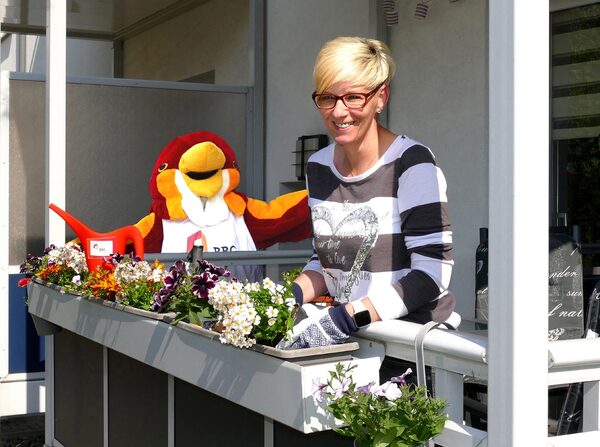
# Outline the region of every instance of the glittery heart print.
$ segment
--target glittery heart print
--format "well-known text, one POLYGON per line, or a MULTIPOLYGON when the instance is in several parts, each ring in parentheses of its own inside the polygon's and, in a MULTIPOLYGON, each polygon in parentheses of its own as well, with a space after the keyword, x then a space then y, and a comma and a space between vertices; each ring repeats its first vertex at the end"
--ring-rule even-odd
POLYGON ((364 230, 357 234, 351 234, 352 237, 362 236, 362 241, 353 263, 343 291, 338 290, 336 296, 339 301, 348 302, 351 293, 351 289, 362 267, 367 256, 374 245, 378 234, 378 218, 370 207, 363 207, 355 209, 344 217, 339 223, 335 224, 331 211, 327 208, 321 206, 317 206, 312 209, 312 214, 313 224, 320 220, 327 223, 331 231, 331 236, 339 236, 340 230, 346 225, 361 223, 364 230))

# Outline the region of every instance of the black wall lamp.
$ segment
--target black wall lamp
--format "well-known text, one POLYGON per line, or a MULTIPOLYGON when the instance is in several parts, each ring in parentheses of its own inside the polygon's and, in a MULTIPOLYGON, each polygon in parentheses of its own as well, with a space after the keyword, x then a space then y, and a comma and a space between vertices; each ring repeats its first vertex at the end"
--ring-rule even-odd
POLYGON ((302 181, 305 180, 305 176, 306 164, 311 154, 328 145, 329 143, 328 136, 324 134, 318 134, 316 135, 301 136, 296 140, 295 161, 294 165, 295 167, 295 175, 297 179, 302 181))

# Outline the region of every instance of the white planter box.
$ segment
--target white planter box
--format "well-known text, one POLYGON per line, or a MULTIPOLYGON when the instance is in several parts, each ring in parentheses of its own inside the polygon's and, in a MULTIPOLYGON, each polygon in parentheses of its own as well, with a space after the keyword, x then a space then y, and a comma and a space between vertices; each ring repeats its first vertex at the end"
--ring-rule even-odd
MULTIPOLYGON (((212 333, 204 334, 196 328, 190 328, 180 324, 175 326, 140 312, 126 312, 111 304, 61 292, 54 287, 31 281, 28 287, 28 310, 34 316, 96 342, 171 375, 305 433, 331 428, 333 419, 314 403, 311 395, 313 379, 326 378, 341 356, 348 359, 343 361, 360 365, 355 370, 355 377, 359 382, 378 381, 378 374, 384 353, 383 345, 370 341, 359 341, 360 348, 350 354, 342 352, 350 346, 341 345, 315 349, 311 357, 297 359, 298 354, 290 351, 287 359, 248 349, 242 349, 222 344, 212 333)), ((257 348, 267 351, 272 348, 257 348)))

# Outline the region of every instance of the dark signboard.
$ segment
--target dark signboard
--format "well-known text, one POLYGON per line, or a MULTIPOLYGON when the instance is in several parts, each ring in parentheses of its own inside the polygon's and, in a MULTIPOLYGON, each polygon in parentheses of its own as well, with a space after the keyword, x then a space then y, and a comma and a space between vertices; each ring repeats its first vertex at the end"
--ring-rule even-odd
MULTIPOLYGON (((583 277, 581 253, 577 245, 570 236, 563 234, 550 234, 549 245, 549 276, 548 295, 549 305, 548 312, 549 340, 581 338, 583 334, 584 315, 583 277)), ((476 254, 476 318, 482 320, 488 320, 488 250, 487 229, 482 229, 480 236, 480 244, 477 249, 476 254)), ((530 297, 534 299, 539 297, 530 297)))
POLYGON ((581 253, 577 245, 568 235, 560 234, 551 234, 549 249, 549 286, 548 290, 549 304, 548 312, 549 322, 549 340, 581 338, 583 334, 584 305, 583 292, 583 277, 581 253))

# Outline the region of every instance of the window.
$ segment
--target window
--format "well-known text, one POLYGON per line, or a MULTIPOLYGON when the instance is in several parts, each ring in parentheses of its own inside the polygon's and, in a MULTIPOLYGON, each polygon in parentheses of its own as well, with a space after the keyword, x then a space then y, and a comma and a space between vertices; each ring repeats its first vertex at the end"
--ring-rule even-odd
POLYGON ((551 14, 551 180, 550 224, 554 226, 567 226, 573 229, 583 244, 584 264, 600 266, 600 255, 594 254, 591 245, 600 243, 600 1, 592 4, 558 11, 551 14))

